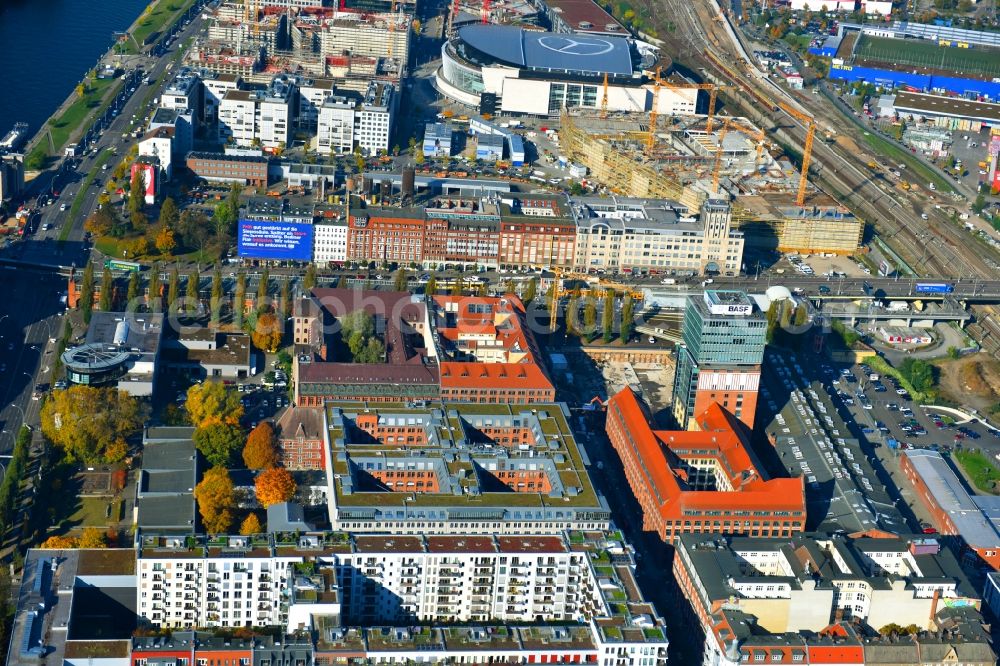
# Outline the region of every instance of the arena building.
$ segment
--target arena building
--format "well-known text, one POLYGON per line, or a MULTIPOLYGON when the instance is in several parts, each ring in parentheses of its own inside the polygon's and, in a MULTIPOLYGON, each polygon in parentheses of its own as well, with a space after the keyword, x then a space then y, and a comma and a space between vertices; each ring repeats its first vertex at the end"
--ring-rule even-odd
MULTIPOLYGON (((608 35, 559 34, 528 30, 512 26, 477 24, 460 28, 455 37, 442 47, 442 64, 436 73, 435 84, 441 93, 460 103, 478 107, 482 93, 495 94, 499 112, 547 115, 558 114, 561 109, 579 107, 600 110, 604 96, 604 81, 607 76, 607 111, 649 111, 653 100, 653 85, 641 70, 653 60, 652 53, 632 40, 608 35)), ((697 90, 662 88, 658 97, 659 114, 692 115, 696 112, 697 90)))

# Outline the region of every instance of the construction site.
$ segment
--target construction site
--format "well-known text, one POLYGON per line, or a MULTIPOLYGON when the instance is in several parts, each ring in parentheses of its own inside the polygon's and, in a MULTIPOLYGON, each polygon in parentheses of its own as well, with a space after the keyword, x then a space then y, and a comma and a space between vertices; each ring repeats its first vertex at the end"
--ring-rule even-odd
POLYGON ((763 130, 744 118, 711 115, 675 116, 658 123, 656 114, 612 114, 575 109, 562 112, 560 139, 562 150, 570 160, 587 167, 590 177, 618 195, 648 198, 662 198, 678 201, 693 214, 709 196, 722 196, 733 201, 733 224, 745 232, 749 246, 770 250, 850 254, 857 250, 863 237, 864 224, 830 197, 814 188, 792 162, 767 140, 763 130))
POLYGON ((252 0, 241 2, 224 2, 208 12, 210 18, 206 41, 191 49, 186 65, 236 75, 251 83, 266 83, 277 73, 358 81, 357 89, 361 89, 373 78, 398 82, 409 55, 413 5, 402 0, 356 7, 341 3, 336 7, 276 7, 252 0))

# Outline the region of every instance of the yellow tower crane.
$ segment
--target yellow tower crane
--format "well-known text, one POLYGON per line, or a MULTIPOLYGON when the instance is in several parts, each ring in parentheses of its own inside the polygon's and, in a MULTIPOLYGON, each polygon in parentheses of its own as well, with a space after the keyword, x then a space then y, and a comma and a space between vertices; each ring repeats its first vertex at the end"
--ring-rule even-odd
POLYGON ((804 124, 807 129, 805 144, 803 148, 803 153, 800 177, 796 201, 796 205, 800 206, 804 205, 806 191, 808 180, 808 172, 816 127, 815 119, 808 115, 783 102, 779 106, 786 112, 804 124))
POLYGON ((608 74, 605 72, 603 82, 603 94, 601 104, 601 118, 606 120, 608 113, 608 91, 609 87, 608 74))
POLYGON ((391 12, 392 16, 390 16, 388 30, 388 57, 391 61, 394 55, 394 45, 396 21, 396 0, 391 0, 391 12))
POLYGON ((649 125, 646 143, 646 153, 652 152, 655 142, 660 90, 662 84, 661 75, 661 67, 657 66, 655 73, 654 86, 652 104, 649 116, 649 125))
POLYGON ((724 121, 718 136, 717 146, 715 156, 712 175, 712 189, 713 193, 718 194, 721 168, 721 161, 723 149, 723 143, 730 126, 730 119, 728 116, 724 121))

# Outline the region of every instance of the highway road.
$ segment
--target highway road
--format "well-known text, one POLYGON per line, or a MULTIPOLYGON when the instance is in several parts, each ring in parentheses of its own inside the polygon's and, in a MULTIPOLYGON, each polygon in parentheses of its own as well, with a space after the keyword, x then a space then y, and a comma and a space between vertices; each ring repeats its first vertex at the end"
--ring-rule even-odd
POLYGON ((11 454, 15 435, 22 422, 37 426, 39 402, 32 399, 34 385, 40 381, 47 381, 46 370, 51 368, 56 348, 54 340, 61 336, 64 307, 59 299, 66 282, 57 275, 46 272, 0 269, 7 297, 0 304, 0 375, 4 380, 0 385, 0 421, 2 428, 0 435, 0 457, 11 454))
MULTIPOLYGON (((153 89, 162 89, 172 76, 178 49, 189 39, 205 28, 198 14, 199 4, 191 9, 193 20, 173 35, 172 48, 162 48, 162 56, 131 58, 130 67, 142 67, 141 73, 130 69, 125 84, 105 114, 96 120, 80 143, 86 152, 78 157, 60 159, 49 173, 33 181, 32 197, 60 192, 50 204, 40 209, 41 217, 33 222, 37 231, 28 241, 11 248, 14 258, 40 264, 83 265, 88 248, 83 245, 83 221, 98 207, 97 199, 114 168, 135 140, 132 133, 146 124, 145 119, 157 105, 158 95, 149 95, 153 89), (72 204, 89 173, 95 176, 84 196, 77 215, 71 215, 72 204), (71 227, 63 243, 59 243, 65 224, 71 227), (103 156, 108 169, 100 169, 104 151, 111 151, 111 156, 103 156), (150 86, 143 82, 147 77, 153 82, 150 86), (41 229, 46 223, 52 227, 46 231, 41 229)), ((108 55, 108 62, 115 59, 108 55)))
MULTIPOLYGON (((117 158, 111 158, 108 171, 101 170, 98 160, 103 151, 111 150, 115 155, 125 155, 131 140, 128 136, 133 117, 140 122, 156 103, 154 96, 149 106, 142 106, 151 89, 141 81, 148 76, 160 87, 168 80, 176 54, 165 48, 161 58, 133 59, 132 64, 144 63, 144 73, 131 72, 105 116, 96 120, 91 135, 93 143, 83 156, 59 159, 51 170, 32 181, 28 189, 32 198, 59 193, 52 203, 42 207, 31 223, 37 233, 0 251, 0 259, 15 259, 23 264, 0 266, 0 282, 8 295, 0 306, 0 416, 0 461, 13 450, 14 435, 22 422, 37 427, 39 402, 31 398, 35 384, 48 382, 56 348, 56 339, 61 337, 65 307, 59 300, 66 287, 65 277, 46 267, 84 264, 90 251, 83 243, 83 222, 96 207, 101 187, 93 182, 86 192, 77 215, 70 215, 73 201, 88 174, 95 173, 97 181, 105 182, 117 158), (65 225, 71 226, 64 243, 58 240, 65 225), (52 225, 49 230, 41 230, 44 224, 52 225)), ((194 19, 172 41, 177 47, 203 27, 201 19, 194 19)), ((197 15, 198 7, 194 7, 191 15, 197 15)))

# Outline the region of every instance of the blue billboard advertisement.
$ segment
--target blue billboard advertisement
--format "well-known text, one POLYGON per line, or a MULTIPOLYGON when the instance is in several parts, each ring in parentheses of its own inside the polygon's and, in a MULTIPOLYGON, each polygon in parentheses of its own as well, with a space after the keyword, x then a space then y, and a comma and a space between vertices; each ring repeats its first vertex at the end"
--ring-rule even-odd
POLYGON ((311 261, 313 250, 313 224, 272 221, 240 220, 238 235, 238 252, 240 257, 274 260, 288 260, 311 261))

